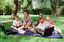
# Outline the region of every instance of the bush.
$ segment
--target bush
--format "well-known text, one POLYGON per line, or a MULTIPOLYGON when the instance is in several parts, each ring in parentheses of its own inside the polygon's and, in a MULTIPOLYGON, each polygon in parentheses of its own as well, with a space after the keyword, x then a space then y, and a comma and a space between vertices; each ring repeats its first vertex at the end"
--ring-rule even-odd
POLYGON ((29 8, 23 9, 23 11, 26 11, 30 14, 34 13, 32 12, 34 11, 30 10, 30 6, 29 8))
POLYGON ((64 15, 64 9, 62 12, 62 15, 64 15))
POLYGON ((0 15, 3 15, 3 10, 0 9, 0 15))
POLYGON ((33 11, 33 14, 37 14, 42 13, 46 15, 46 14, 49 15, 51 14, 51 10, 48 8, 43 8, 41 9, 37 9, 33 10, 35 9, 31 10, 33 11))
POLYGON ((14 0, 0 0, 0 14, 3 15, 3 14, 6 15, 11 15, 11 14, 13 3, 12 1, 14 0))
POLYGON ((11 6, 9 2, 6 6, 5 4, 5 9, 3 11, 4 15, 11 15, 12 8, 12 4, 11 6))

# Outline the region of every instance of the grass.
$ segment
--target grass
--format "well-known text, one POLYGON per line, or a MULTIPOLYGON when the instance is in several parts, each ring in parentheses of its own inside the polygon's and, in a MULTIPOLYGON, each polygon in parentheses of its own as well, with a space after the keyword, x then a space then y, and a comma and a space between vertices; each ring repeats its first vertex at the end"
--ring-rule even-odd
MULTIPOLYGON (((59 39, 55 38, 57 39, 49 38, 39 37, 27 36, 21 35, 23 36, 19 35, 6 35, 2 32, 0 32, 0 42, 12 42, 10 41, 15 42, 64 42, 64 38, 63 39, 59 39)), ((56 17, 50 16, 52 15, 44 15, 44 19, 46 16, 48 16, 54 19, 54 22, 57 28, 59 28, 64 31, 64 16, 56 17)), ((1 23, 4 24, 5 28, 8 29, 9 29, 12 24, 12 22, 7 22, 9 23, 1 23)), ((38 15, 29 15, 33 18, 30 18, 34 21, 37 21, 38 19, 38 15)), ((10 19, 12 17, 10 16, 0 16, 1 18, 0 19, 10 19)), ((24 15, 19 15, 20 18, 24 17, 22 16, 24 15)), ((64 34, 62 33, 61 35, 64 37, 64 34)))

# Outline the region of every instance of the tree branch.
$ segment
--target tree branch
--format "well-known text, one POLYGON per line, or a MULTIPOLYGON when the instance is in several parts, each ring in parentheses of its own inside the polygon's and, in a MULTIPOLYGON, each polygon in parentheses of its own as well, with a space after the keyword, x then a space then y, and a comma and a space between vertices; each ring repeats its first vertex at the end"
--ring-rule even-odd
POLYGON ((59 11, 59 16, 64 9, 64 6, 61 6, 58 11, 59 11))

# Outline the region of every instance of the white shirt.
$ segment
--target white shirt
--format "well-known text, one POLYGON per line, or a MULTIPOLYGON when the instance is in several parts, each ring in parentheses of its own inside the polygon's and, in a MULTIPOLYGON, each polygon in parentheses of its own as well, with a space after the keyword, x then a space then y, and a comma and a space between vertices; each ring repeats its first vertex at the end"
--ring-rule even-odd
MULTIPOLYGON (((17 21, 15 19, 13 22, 13 25, 16 25, 17 21)), ((20 20, 19 20, 21 25, 22 25, 22 21, 20 20)))
POLYGON ((46 28, 46 24, 44 23, 39 23, 37 27, 36 26, 36 30, 38 28, 42 30, 44 30, 46 28))

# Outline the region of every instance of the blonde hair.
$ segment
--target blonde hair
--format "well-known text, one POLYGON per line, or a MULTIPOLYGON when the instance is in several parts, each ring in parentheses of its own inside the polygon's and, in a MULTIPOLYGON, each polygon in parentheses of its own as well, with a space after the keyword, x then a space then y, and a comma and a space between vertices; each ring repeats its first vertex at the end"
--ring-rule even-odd
POLYGON ((46 19, 50 19, 49 15, 48 17, 47 15, 46 19))
POLYGON ((52 19, 50 19, 50 22, 54 22, 54 20, 52 19))

